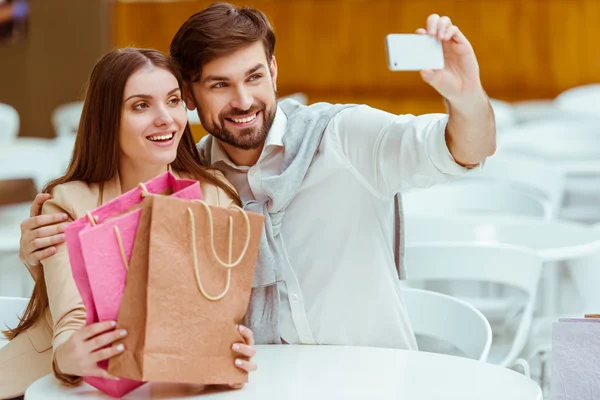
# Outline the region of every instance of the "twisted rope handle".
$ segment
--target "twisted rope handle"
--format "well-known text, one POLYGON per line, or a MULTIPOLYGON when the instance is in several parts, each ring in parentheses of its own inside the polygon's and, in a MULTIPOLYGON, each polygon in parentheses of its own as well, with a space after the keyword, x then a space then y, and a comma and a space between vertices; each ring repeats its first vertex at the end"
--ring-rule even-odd
POLYGON ((209 229, 211 248, 213 255, 217 261, 222 267, 227 268, 227 282, 224 290, 218 295, 212 296, 207 293, 202 282, 199 270, 197 250, 196 246, 195 221, 193 212, 191 208, 187 208, 188 214, 190 218, 190 223, 192 231, 191 237, 192 239, 192 250, 193 254, 195 275, 197 284, 200 291, 204 297, 211 301, 217 301, 225 297, 229 290, 231 282, 231 270, 241 262, 246 255, 249 244, 251 230, 249 218, 244 210, 237 206, 233 205, 229 207, 239 210, 243 215, 246 222, 247 232, 247 239, 241 254, 236 262, 231 262, 233 246, 233 218, 229 215, 229 240, 228 263, 223 262, 217 254, 214 244, 214 229, 212 213, 208 205, 201 201, 196 201, 204 206, 208 213, 209 229))

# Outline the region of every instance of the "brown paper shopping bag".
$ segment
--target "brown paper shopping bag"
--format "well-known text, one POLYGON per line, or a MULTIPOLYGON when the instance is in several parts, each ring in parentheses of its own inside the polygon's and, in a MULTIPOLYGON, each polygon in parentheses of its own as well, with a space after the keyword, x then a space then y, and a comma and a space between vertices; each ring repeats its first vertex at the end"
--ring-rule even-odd
POLYGON ((149 195, 143 202, 141 219, 136 236, 123 298, 118 317, 118 328, 128 329, 129 334, 122 342, 126 348, 124 353, 110 359, 109 372, 115 376, 146 381, 175 382, 203 384, 230 384, 247 382, 247 373, 234 366, 235 355, 231 349, 232 345, 242 339, 235 325, 242 320, 248 306, 264 218, 261 214, 246 212, 235 205, 228 208, 208 206, 205 202, 184 200, 163 196, 149 195))

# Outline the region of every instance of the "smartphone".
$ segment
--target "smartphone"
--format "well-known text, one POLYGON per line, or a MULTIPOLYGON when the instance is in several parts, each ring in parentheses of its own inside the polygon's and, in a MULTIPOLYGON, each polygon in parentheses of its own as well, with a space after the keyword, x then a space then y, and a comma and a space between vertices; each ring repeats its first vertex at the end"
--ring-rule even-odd
POLYGON ((418 71, 428 69, 435 70, 444 68, 444 58, 442 44, 437 38, 422 34, 388 34, 386 37, 386 47, 389 69, 393 71, 418 71))

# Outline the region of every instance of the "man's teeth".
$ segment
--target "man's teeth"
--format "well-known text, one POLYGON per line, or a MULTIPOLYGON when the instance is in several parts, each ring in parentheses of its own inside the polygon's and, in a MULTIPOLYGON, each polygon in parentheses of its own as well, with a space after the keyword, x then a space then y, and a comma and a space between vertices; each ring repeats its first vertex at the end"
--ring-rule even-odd
POLYGON ((246 118, 238 119, 234 118, 230 118, 233 122, 238 123, 245 123, 250 122, 255 119, 257 114, 255 114, 251 116, 246 118))
POLYGON ((164 135, 160 135, 148 137, 149 140, 154 141, 169 140, 173 138, 173 133, 169 133, 171 134, 164 135))

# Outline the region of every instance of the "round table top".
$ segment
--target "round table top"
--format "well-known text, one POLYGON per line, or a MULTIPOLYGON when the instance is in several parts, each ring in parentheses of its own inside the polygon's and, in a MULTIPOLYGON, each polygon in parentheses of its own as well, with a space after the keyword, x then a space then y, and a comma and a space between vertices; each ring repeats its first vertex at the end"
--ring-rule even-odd
MULTIPOLYGON (((250 382, 241 390, 215 390, 203 391, 200 386, 152 383, 145 385, 122 398, 131 400, 156 398, 173 399, 220 399, 224 400, 251 399, 269 400, 330 399, 473 400, 504 400, 508 399, 531 400, 542 400, 542 392, 535 382, 514 371, 490 364, 469 359, 423 352, 365 347, 269 345, 271 346, 257 346, 256 362, 260 368, 250 375, 250 382)), ((47 376, 33 383, 26 392, 25 400, 111 399, 86 384, 73 388, 62 386, 51 376, 47 376)))
POLYGON ((497 243, 511 244, 530 248, 536 250, 545 261, 563 261, 586 256, 600 251, 600 229, 578 223, 555 219, 549 220, 527 217, 491 216, 478 215, 474 216, 423 217, 407 216, 405 220, 406 244, 437 242, 464 242, 497 243))

